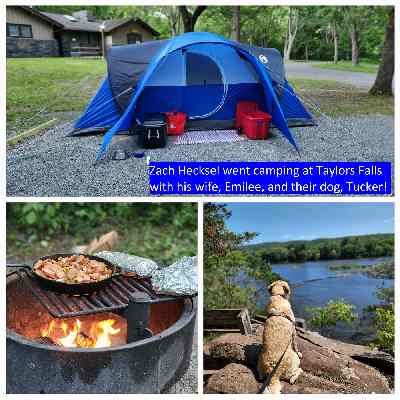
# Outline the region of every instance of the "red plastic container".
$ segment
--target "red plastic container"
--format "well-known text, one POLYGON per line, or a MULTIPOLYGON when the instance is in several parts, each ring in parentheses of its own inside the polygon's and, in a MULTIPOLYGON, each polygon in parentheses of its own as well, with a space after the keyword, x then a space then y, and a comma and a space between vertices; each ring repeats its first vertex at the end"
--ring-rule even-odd
POLYGON ((185 126, 186 120, 186 114, 182 112, 168 112, 166 113, 167 121, 167 134, 170 135, 180 135, 184 133, 185 126))
POLYGON ((258 111, 258 107, 257 103, 249 101, 241 101, 237 103, 236 107, 236 111, 235 128, 239 130, 243 128, 243 119, 245 115, 246 114, 250 112, 254 112, 258 111))
POLYGON ((268 136, 270 122, 272 118, 270 114, 259 111, 248 113, 243 117, 243 128, 244 132, 249 139, 266 139, 268 136))

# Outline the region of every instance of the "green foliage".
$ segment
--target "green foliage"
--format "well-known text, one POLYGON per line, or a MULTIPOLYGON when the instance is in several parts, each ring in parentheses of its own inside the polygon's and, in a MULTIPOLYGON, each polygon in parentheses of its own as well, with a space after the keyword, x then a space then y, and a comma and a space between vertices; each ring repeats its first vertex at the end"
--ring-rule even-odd
POLYGON ((393 256, 394 252, 394 234, 377 234, 375 235, 353 236, 349 237, 329 239, 319 239, 308 241, 298 241, 275 243, 264 243, 247 246, 246 249, 250 252, 258 253, 266 260, 273 263, 286 262, 297 262, 323 260, 366 258, 373 258, 378 257, 393 256))
POLYGON ((272 272, 272 268, 270 262, 264 258, 260 254, 255 253, 247 255, 247 265, 246 272, 247 276, 256 280, 265 282, 266 287, 273 281, 281 279, 280 275, 276 273, 272 272))
POLYGON ((382 287, 378 289, 376 293, 377 298, 383 302, 384 304, 389 305, 394 304, 394 287, 382 287))
POLYGON ((389 307, 385 308, 376 308, 374 322, 377 329, 377 336, 375 342, 381 349, 389 352, 394 354, 395 332, 395 323, 394 306, 392 303, 389 307))
POLYGON ((347 324, 351 324, 358 316, 353 311, 355 307, 354 305, 346 303, 342 298, 337 300, 330 300, 325 307, 312 307, 306 308, 306 312, 311 314, 310 322, 314 327, 322 328, 331 326, 335 326, 339 321, 347 324))
POLYGON ((387 279, 394 279, 394 273, 395 275, 394 266, 394 262, 389 262, 391 263, 383 263, 375 265, 368 267, 366 271, 368 275, 369 275, 376 278, 387 279))
POLYGON ((22 258, 33 258, 43 253, 43 248, 50 252, 69 251, 73 245, 88 243, 95 237, 115 229, 121 238, 116 250, 151 258, 163 264, 168 264, 185 255, 192 256, 197 254, 197 204, 189 203, 31 203, 7 203, 7 252, 22 258))
POLYGON ((250 284, 245 288, 238 286, 237 279, 239 273, 244 273, 247 277, 265 281, 266 285, 272 280, 276 279, 277 275, 272 272, 270 264, 255 254, 249 254, 241 249, 242 245, 255 236, 254 233, 246 232, 239 234, 231 232, 226 225, 226 219, 230 217, 230 213, 224 205, 214 204, 205 204, 204 209, 204 304, 206 308, 239 308, 246 307, 252 311, 256 310, 255 301, 256 291, 250 284))

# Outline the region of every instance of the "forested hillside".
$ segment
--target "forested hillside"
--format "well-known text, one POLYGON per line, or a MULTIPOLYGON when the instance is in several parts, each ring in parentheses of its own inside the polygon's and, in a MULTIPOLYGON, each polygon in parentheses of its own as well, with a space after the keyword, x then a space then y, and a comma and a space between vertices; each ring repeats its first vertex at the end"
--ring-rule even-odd
POLYGON ((324 238, 307 241, 302 240, 300 241, 278 242, 264 243, 246 246, 245 248, 248 252, 256 254, 264 260, 272 263, 283 262, 295 262, 321 260, 339 259, 372 258, 376 257, 393 256, 394 252, 394 234, 373 234, 375 235, 352 236, 337 238, 324 238))

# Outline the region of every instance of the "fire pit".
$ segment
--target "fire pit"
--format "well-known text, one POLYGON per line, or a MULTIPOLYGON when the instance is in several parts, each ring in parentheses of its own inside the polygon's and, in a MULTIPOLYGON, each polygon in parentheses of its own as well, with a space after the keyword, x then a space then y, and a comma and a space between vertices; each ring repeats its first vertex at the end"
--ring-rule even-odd
POLYGON ((194 331, 195 309, 191 298, 178 298, 157 295, 146 281, 131 278, 117 277, 105 290, 86 296, 72 296, 52 293, 41 288, 29 272, 18 269, 7 276, 7 393, 159 393, 180 379, 189 366, 194 331))

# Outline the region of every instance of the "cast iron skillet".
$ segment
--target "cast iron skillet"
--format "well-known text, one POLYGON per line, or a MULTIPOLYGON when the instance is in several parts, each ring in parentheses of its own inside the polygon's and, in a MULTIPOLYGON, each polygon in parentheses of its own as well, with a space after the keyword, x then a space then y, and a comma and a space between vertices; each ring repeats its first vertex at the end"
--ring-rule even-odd
POLYGON ((91 255, 76 253, 71 253, 69 254, 55 254, 41 257, 34 262, 32 266, 21 264, 7 264, 7 267, 23 268, 28 269, 35 278, 42 288, 55 292, 76 295, 82 295, 91 293, 102 289, 111 282, 113 278, 124 274, 121 269, 108 261, 102 258, 91 255), (107 265, 108 268, 112 270, 112 275, 109 277, 100 281, 79 283, 69 283, 48 279, 36 273, 34 266, 39 260, 53 259, 57 259, 60 257, 69 257, 74 255, 77 256, 84 256, 92 260, 102 262, 107 265))

